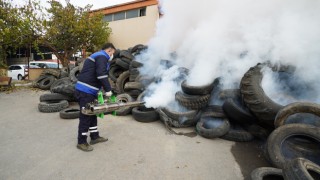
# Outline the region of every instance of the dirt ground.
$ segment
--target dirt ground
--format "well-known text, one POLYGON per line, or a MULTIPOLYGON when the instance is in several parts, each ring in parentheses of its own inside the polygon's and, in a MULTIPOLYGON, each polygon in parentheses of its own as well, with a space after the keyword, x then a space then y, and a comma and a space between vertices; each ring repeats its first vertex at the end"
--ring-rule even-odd
MULTIPOLYGON (((49 92, 43 91, 35 91, 28 89, 23 89, 7 94, 0 91, 0 179, 131 179, 189 179, 204 180, 208 179, 227 180, 247 179, 251 171, 256 168, 269 165, 263 158, 260 147, 261 143, 256 141, 248 143, 236 143, 220 139, 206 139, 200 136, 190 137, 173 135, 168 132, 160 121, 151 123, 141 123, 134 120, 131 116, 107 116, 103 119, 99 119, 98 126, 101 135, 110 139, 107 143, 94 145, 93 152, 82 152, 76 148, 76 142, 78 119, 72 120, 60 119, 59 113, 40 113, 38 109, 39 95, 49 92)), ((195 131, 191 128, 175 130, 179 131, 195 131)))

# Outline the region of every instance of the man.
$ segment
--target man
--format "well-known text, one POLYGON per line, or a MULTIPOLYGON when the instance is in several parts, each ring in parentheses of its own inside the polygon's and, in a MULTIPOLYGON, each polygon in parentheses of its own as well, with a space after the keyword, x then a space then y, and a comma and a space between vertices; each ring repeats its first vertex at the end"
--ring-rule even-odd
MULTIPOLYGON (((101 51, 96 52, 86 59, 82 70, 78 77, 78 81, 75 87, 75 95, 79 102, 80 110, 88 103, 92 102, 97 98, 97 94, 102 86, 106 93, 105 95, 109 97, 112 95, 111 88, 110 84, 108 80, 109 61, 112 60, 115 49, 112 43, 108 43, 103 46, 101 51)), ((104 142, 109 139, 101 137, 100 138, 97 126, 97 116, 89 116, 85 115, 80 112, 78 132, 78 141, 77 148, 84 151, 92 151, 94 148, 87 143, 87 134, 90 133, 90 137, 91 139, 90 144, 92 145, 98 143, 104 142)))

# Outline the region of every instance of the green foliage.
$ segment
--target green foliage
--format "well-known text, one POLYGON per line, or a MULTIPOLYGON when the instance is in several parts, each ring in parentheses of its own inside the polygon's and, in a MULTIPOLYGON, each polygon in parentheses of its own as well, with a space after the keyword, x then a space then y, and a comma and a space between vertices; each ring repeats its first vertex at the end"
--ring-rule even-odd
POLYGON ((39 42, 52 50, 55 55, 61 60, 64 66, 68 66, 68 60, 74 53, 83 49, 95 49, 95 47, 100 47, 103 43, 107 42, 111 30, 108 26, 108 24, 102 20, 103 16, 102 14, 93 14, 93 15, 89 13, 91 6, 89 5, 83 8, 77 7, 66 1, 66 6, 63 6, 60 2, 51 0, 50 3, 51 7, 47 9, 48 14, 48 18, 42 22, 44 35, 41 37, 39 42))
POLYGON ((24 46, 31 43, 34 41, 37 28, 40 25, 38 21, 39 17, 36 12, 38 12, 40 9, 39 3, 35 1, 30 1, 24 5, 18 6, 14 6, 11 0, 0 0, 0 43, 1 41, 0 48, 0 63, 4 64, 6 62, 6 58, 9 48, 13 50, 19 47, 24 46))

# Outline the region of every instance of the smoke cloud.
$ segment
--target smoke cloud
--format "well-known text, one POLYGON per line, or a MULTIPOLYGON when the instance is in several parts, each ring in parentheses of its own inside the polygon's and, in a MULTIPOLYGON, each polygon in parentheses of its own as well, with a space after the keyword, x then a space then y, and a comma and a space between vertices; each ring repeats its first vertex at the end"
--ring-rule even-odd
MULTIPOLYGON (((260 62, 270 61, 276 64, 288 64, 296 67, 295 78, 312 85, 315 90, 320 88, 318 79, 320 71, 320 1, 314 0, 307 1, 303 0, 209 0, 161 0, 160 2, 164 16, 158 21, 156 34, 148 44, 148 51, 141 55, 138 60, 144 62, 144 66, 140 70, 142 74, 161 78, 160 82, 154 83, 149 86, 150 96, 145 99, 148 106, 156 107, 167 106, 174 101, 174 94, 181 89, 179 82, 174 80, 177 75, 174 69, 164 69, 159 65, 161 59, 171 60, 179 67, 191 69, 187 80, 190 85, 204 85, 210 83, 217 77, 222 77, 222 88, 238 88, 241 78, 248 69, 260 62)), ((274 94, 283 88, 277 86, 277 77, 269 74, 273 72, 265 70, 266 77, 261 84, 268 95, 274 94)), ((319 93, 313 94, 319 102, 319 93)), ((278 99, 284 104, 290 101, 278 99)))

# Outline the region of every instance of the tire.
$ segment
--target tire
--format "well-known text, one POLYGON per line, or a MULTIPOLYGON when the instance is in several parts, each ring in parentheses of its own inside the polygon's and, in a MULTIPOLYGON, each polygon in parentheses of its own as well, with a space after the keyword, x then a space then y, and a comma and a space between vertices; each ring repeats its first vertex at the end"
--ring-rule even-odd
POLYGON ((34 82, 33 80, 32 86, 35 88, 39 88, 39 83, 44 79, 48 77, 47 75, 43 76, 45 75, 40 75, 34 82))
POLYGON ((129 68, 132 60, 125 57, 122 57, 121 60, 129 65, 129 68))
POLYGON ((196 109, 194 110, 200 109, 206 106, 207 106, 208 102, 210 98, 210 94, 204 95, 188 95, 183 93, 183 92, 180 91, 175 94, 175 98, 179 103, 180 104, 185 107, 191 109, 196 109))
POLYGON ((241 80, 240 87, 242 97, 246 105, 250 110, 259 120, 268 125, 272 127, 274 127, 274 120, 279 110, 283 108, 281 105, 276 103, 269 98, 264 92, 262 88, 261 83, 263 76, 261 69, 265 66, 267 65, 264 64, 259 64, 254 67, 250 68, 245 74, 241 80))
MULTIPOLYGON (((305 102, 295 102, 297 103, 292 103, 286 106, 277 113, 274 124, 276 128, 277 127, 281 126, 288 123, 285 121, 289 118, 288 117, 294 114, 301 113, 310 113, 320 117, 320 105, 315 103, 305 102)), ((320 127, 320 121, 318 122, 307 121, 303 119, 298 119, 298 123, 310 124, 315 126, 320 127)))
POLYGON ((145 46, 141 44, 139 44, 135 45, 131 50, 131 53, 136 53, 144 49, 145 47, 145 46))
POLYGON ((69 108, 61 110, 59 114, 60 114, 60 118, 65 119, 75 119, 79 118, 80 114, 80 109, 69 108))
POLYGON ((138 90, 143 91, 144 89, 143 83, 142 85, 140 82, 127 82, 126 84, 125 82, 124 91, 128 92, 126 91, 134 90, 138 90))
MULTIPOLYGON (((144 97, 147 95, 147 91, 143 91, 137 98, 137 101, 142 102, 143 102, 144 97)), ((153 108, 149 108, 145 107, 145 105, 141 106, 139 108, 144 111, 151 110, 156 110, 153 108)))
POLYGON ((252 124, 256 122, 257 122, 256 118, 252 115, 248 109, 238 100, 229 98, 224 103, 222 107, 226 115, 229 119, 229 120, 242 124, 252 124))
MULTIPOLYGON (((128 94, 127 94, 123 93, 125 94, 120 94, 116 96, 116 98, 118 102, 122 102, 126 103, 129 102, 133 102, 133 98, 128 94)), ((116 115, 123 116, 130 114, 132 109, 131 107, 125 107, 127 108, 122 108, 116 111, 116 115)))
POLYGON ((68 107, 69 105, 68 101, 64 100, 59 100, 57 101, 49 101, 41 102, 38 104, 38 108, 40 112, 48 113, 57 112, 58 112, 68 107))
POLYGON ((182 90, 185 94, 192 95, 204 95, 211 94, 211 92, 215 84, 213 81, 212 83, 202 86, 196 86, 188 85, 186 80, 184 80, 181 85, 182 90))
POLYGON ((280 168, 284 168, 285 163, 290 160, 300 157, 306 158, 306 159, 310 160, 319 165, 320 163, 320 151, 316 151, 320 148, 320 133, 319 128, 311 125, 301 124, 289 124, 281 126, 273 131, 270 135, 267 141, 267 152, 269 157, 271 161, 274 166, 280 168), (300 152, 296 152, 290 151, 288 153, 288 149, 286 149, 286 145, 288 141, 293 140, 289 138, 303 138, 309 140, 313 140, 313 149, 315 153, 306 155, 300 152))
POLYGON ((212 116, 210 117, 222 118, 226 118, 226 116, 224 112, 223 111, 222 107, 218 105, 210 105, 206 107, 205 107, 203 111, 202 112, 201 117, 212 116))
POLYGON ((135 82, 135 79, 139 76, 137 75, 131 75, 130 73, 129 80, 131 82, 135 82))
POLYGON ((162 110, 167 116, 173 120, 170 125, 174 127, 179 127, 177 128, 184 127, 188 127, 196 125, 196 124, 200 118, 200 112, 196 110, 189 110, 184 112, 172 110, 167 108, 162 108, 162 110))
POLYGON ((70 75, 69 76, 72 82, 77 82, 78 81, 77 77, 80 72, 80 67, 78 66, 74 68, 70 71, 70 75))
POLYGON ((247 131, 240 125, 235 123, 231 123, 230 128, 230 130, 224 135, 219 138, 231 141, 240 142, 245 142, 252 141, 254 138, 254 136, 247 131))
POLYGON ((256 137, 263 140, 267 140, 267 139, 271 132, 264 128, 256 124, 245 124, 243 125, 246 130, 255 137, 256 137))
POLYGON ((151 84, 151 83, 155 81, 155 78, 148 76, 146 76, 138 75, 135 80, 136 82, 140 82, 141 83, 146 87, 151 84))
POLYGON ((69 77, 69 73, 65 71, 61 70, 61 72, 59 78, 61 79, 69 77))
POLYGON ((58 69, 46 69, 40 74, 43 75, 51 75, 55 77, 56 78, 60 78, 60 70, 58 69))
POLYGON ((144 123, 153 122, 159 120, 159 116, 158 112, 157 112, 154 110, 142 110, 138 107, 136 107, 132 109, 132 115, 135 120, 139 122, 146 122, 144 123))
POLYGON ((17 77, 18 80, 22 80, 22 78, 23 78, 21 74, 20 73, 17 77))
POLYGON ((204 117, 197 123, 196 128, 196 132, 201 136, 207 138, 217 138, 222 136, 226 134, 229 130, 230 126, 229 121, 225 118, 217 118, 211 117, 207 116, 209 117, 204 117), (207 124, 209 125, 206 125, 207 124))
POLYGON ((279 169, 271 167, 259 167, 261 168, 257 168, 251 172, 251 180, 263 180, 267 178, 274 179, 283 179, 283 173, 282 169, 279 169))
POLYGON ((65 84, 57 86, 52 89, 52 92, 57 93, 59 93, 70 97, 74 97, 75 88, 75 84, 68 84, 64 85, 65 84))
POLYGON ((316 180, 320 179, 320 167, 316 164, 306 159, 301 158, 297 158, 287 163, 286 164, 284 170, 284 177, 289 180, 316 180))
POLYGON ((122 73, 118 78, 116 82, 116 89, 118 93, 123 93, 125 92, 124 89, 125 84, 129 81, 129 75, 130 77, 129 71, 126 71, 122 73))
POLYGON ((131 91, 127 91, 125 92, 134 98, 136 98, 144 91, 139 90, 129 90, 131 91))
POLYGON ((53 92, 52 89, 60 85, 65 85, 73 83, 72 82, 70 78, 68 77, 64 77, 66 78, 59 79, 55 81, 54 82, 50 87, 50 91, 53 92))
POLYGON ((130 64, 133 68, 138 68, 143 66, 143 63, 139 62, 135 60, 132 60, 130 64))
POLYGON ((129 65, 131 65, 121 59, 119 57, 116 61, 116 65, 117 65, 126 70, 129 70, 129 65))
POLYGON ((69 101, 73 100, 70 97, 62 94, 56 93, 50 93, 48 94, 44 94, 40 96, 40 102, 53 101, 65 100, 69 101))
POLYGON ((51 85, 55 82, 55 77, 51 75, 49 76, 48 76, 42 80, 41 81, 39 84, 39 88, 43 90, 47 90, 50 89, 51 85))
POLYGON ((139 75, 139 71, 138 68, 131 68, 129 69, 130 75, 139 75))
POLYGON ((226 90, 221 90, 218 96, 220 98, 218 99, 225 100, 229 98, 236 99, 241 99, 240 89, 224 89, 226 90))
POLYGON ((131 60, 135 59, 134 58, 134 57, 129 51, 125 50, 121 50, 120 53, 120 57, 125 57, 131 60))
POLYGON ((119 75, 125 71, 120 67, 118 66, 111 66, 110 70, 109 71, 109 76, 112 81, 116 82, 118 77, 121 76, 119 75))

